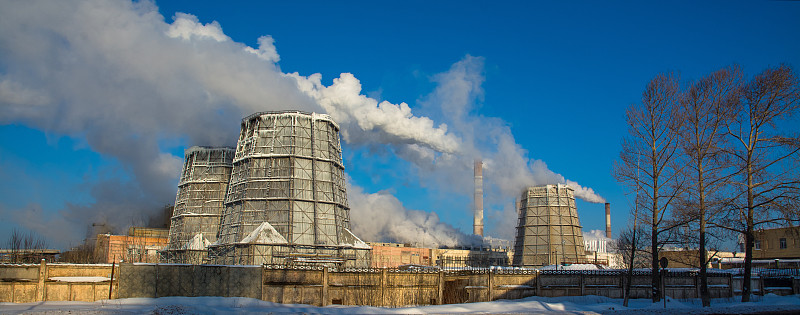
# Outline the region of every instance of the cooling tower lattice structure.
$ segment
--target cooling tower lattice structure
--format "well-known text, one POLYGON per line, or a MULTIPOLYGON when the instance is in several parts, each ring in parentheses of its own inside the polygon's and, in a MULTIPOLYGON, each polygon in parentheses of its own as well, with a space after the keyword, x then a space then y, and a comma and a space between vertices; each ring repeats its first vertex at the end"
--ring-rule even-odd
POLYGON ((236 150, 217 243, 212 245, 210 253, 213 262, 220 264, 319 264, 368 267, 370 247, 351 232, 338 125, 327 115, 294 111, 257 113, 243 119, 236 150))
POLYGON ((529 187, 522 193, 520 205, 516 237, 514 247, 513 266, 540 266, 567 263, 581 263, 585 261, 585 248, 580 223, 578 218, 573 189, 564 185, 548 185, 544 186, 529 187))
POLYGON ((224 206, 224 201, 233 165, 234 148, 199 147, 195 146, 186 149, 184 164, 181 174, 169 233, 169 247, 162 253, 167 261, 173 263, 190 263, 197 264, 205 262, 207 246, 216 241, 224 206))

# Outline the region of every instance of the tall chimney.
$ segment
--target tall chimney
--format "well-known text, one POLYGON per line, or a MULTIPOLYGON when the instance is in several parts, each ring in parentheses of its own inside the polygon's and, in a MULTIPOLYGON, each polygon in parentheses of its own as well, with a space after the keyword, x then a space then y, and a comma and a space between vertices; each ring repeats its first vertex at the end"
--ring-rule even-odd
POLYGON ((611 229, 610 210, 610 203, 605 203, 605 212, 606 220, 605 218, 606 226, 606 236, 607 238, 611 238, 611 229))
POLYGON ((483 200, 482 177, 482 162, 480 159, 476 159, 474 165, 474 184, 475 188, 474 197, 474 228, 473 233, 476 235, 483 236, 483 200))

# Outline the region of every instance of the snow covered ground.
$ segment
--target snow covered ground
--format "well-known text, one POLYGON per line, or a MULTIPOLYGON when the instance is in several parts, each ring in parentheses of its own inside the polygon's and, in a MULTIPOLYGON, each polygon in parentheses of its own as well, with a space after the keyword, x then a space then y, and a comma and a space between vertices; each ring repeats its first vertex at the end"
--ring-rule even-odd
POLYGON ((756 301, 749 303, 741 303, 736 300, 722 299, 713 300, 711 308, 702 309, 699 305, 699 300, 681 301, 669 300, 665 310, 662 303, 653 304, 647 300, 632 300, 628 308, 623 307, 621 300, 595 296, 546 298, 542 297, 531 297, 524 299, 476 303, 396 308, 386 308, 359 306, 339 306, 317 307, 306 305, 279 304, 248 298, 196 297, 137 298, 99 301, 94 303, 82 302, 46 302, 17 304, 13 303, 0 303, 0 314, 65 314, 70 313, 93 314, 208 314, 231 313, 296 313, 319 314, 458 314, 481 313, 524 313, 547 314, 719 314, 724 313, 741 314, 771 312, 780 313, 800 313, 800 296, 784 296, 768 295, 763 297, 755 297, 756 301))

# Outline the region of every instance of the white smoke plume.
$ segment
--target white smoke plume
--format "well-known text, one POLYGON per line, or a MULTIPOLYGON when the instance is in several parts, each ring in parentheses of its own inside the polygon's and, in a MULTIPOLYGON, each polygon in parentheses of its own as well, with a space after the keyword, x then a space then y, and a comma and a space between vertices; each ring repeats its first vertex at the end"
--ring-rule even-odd
POLYGON ((350 213, 352 224, 353 232, 362 239, 403 243, 410 243, 421 246, 439 247, 443 246, 450 247, 457 246, 480 245, 482 241, 478 237, 465 234, 446 223, 440 221, 437 214, 418 210, 413 210, 405 208, 400 200, 388 192, 367 193, 360 187, 349 184, 353 181, 348 181, 348 200, 352 208, 350 213))
POLYGON ((317 74, 306 77, 293 73, 288 75, 296 79, 300 90, 313 98, 319 104, 343 127, 341 131, 342 136, 348 143, 357 144, 374 143, 403 144, 423 146, 442 153, 456 153, 459 148, 459 139, 447 132, 447 126, 443 124, 434 127, 434 121, 426 117, 418 117, 413 115, 410 108, 406 103, 394 104, 385 101, 379 102, 360 93, 362 89, 359 80, 349 73, 342 73, 339 78, 333 80, 333 85, 325 87, 321 82, 321 75, 317 74))
POLYGON ((554 184, 566 184, 574 189, 576 197, 592 203, 601 203, 606 201, 592 190, 549 169, 544 161, 529 158, 529 153, 517 143, 507 123, 499 119, 484 117, 473 113, 483 100, 484 58, 467 55, 444 72, 431 77, 437 86, 433 92, 421 100, 422 109, 437 117, 449 127, 448 132, 462 140, 457 154, 435 155, 432 148, 412 145, 401 146, 395 150, 396 154, 420 166, 419 178, 425 185, 453 192, 466 198, 472 198, 472 176, 473 158, 481 158, 483 162, 483 177, 487 231, 501 238, 512 239, 516 224, 517 212, 513 202, 527 186, 554 184))
POLYGON ((582 232, 584 240, 608 239, 604 230, 591 230, 587 232, 586 231, 582 232))
MULTIPOLYGON (((233 41, 217 22, 203 24, 190 14, 177 13, 169 24, 151 1, 132 2, 124 0, 45 1, 30 0, 0 2, 0 124, 19 123, 54 134, 85 138, 91 150, 117 159, 134 177, 131 182, 94 188, 91 193, 96 202, 87 206, 68 206, 60 212, 65 231, 84 231, 87 224, 104 220, 120 228, 132 224, 130 212, 153 211, 174 200, 175 185, 183 157, 161 152, 160 143, 185 143, 189 145, 234 145, 239 119, 256 111, 291 109, 329 113, 341 126, 343 139, 352 145, 388 144, 397 155, 416 164, 427 185, 446 185, 450 191, 471 195, 471 158, 481 156, 486 162, 486 177, 497 193, 495 202, 516 194, 526 185, 562 182, 574 186, 579 197, 592 201, 596 194, 548 170, 543 162, 527 159, 527 153, 515 141, 504 121, 469 114, 482 95, 482 58, 469 56, 453 65, 452 69, 433 78, 439 87, 421 102, 425 111, 450 113, 437 122, 428 116, 415 115, 408 104, 383 102, 364 96, 358 78, 344 72, 329 86, 323 85, 319 74, 304 75, 283 73, 276 63, 281 59, 272 36, 260 36, 258 49, 233 41)), ((453 228, 438 221, 438 216, 406 210, 395 198, 384 193, 367 194, 353 185, 351 195, 354 214, 377 210, 393 211, 413 225, 402 229, 384 225, 384 232, 362 231, 399 240, 414 239, 404 235, 419 226, 442 244, 450 244, 464 236, 452 236, 453 228)), ((25 210, 0 207, 6 216, 25 224, 34 224, 31 216, 19 214, 25 210)), ((357 232, 365 222, 354 215, 353 227, 357 232)))

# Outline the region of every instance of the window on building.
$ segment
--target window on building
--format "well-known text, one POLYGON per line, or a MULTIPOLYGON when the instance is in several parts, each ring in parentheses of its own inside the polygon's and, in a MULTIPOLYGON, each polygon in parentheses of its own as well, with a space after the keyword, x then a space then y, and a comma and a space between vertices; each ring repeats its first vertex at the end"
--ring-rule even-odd
POLYGON ((779 243, 780 241, 779 245, 780 243, 780 249, 786 249, 787 247, 787 243, 786 238, 780 238, 779 243))
POLYGON ((754 240, 754 249, 759 250, 761 249, 761 241, 759 240, 754 240))

